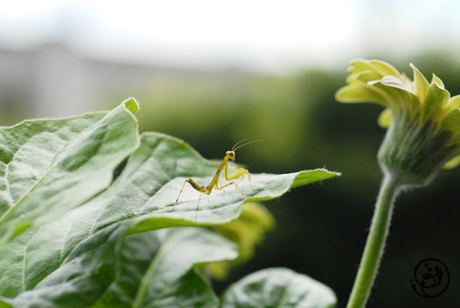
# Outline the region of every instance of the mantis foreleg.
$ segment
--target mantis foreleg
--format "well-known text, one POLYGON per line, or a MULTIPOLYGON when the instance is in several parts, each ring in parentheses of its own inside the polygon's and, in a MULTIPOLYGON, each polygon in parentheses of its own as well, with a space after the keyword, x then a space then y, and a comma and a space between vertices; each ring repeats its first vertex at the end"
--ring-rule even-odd
POLYGON ((230 175, 228 175, 228 166, 227 164, 224 166, 225 170, 225 179, 228 181, 235 179, 241 178, 238 182, 238 183, 243 179, 245 174, 247 174, 249 183, 252 190, 256 190, 252 187, 251 183, 251 179, 249 171, 247 169, 241 168, 236 171, 230 175))

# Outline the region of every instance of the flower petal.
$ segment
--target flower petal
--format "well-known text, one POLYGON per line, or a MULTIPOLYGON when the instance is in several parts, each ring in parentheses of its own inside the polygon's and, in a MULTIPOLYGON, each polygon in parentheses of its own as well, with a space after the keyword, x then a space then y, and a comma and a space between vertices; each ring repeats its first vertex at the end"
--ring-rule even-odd
POLYGON ((401 88, 401 84, 394 82, 395 77, 391 76, 387 76, 378 81, 368 82, 368 84, 380 89, 385 93, 388 98, 388 106, 393 109, 393 114, 402 112, 409 115, 413 120, 420 113, 421 109, 420 101, 417 96, 416 96, 405 88, 401 88), (386 83, 387 84, 382 84, 382 81, 386 83))
MULTIPOLYGON (((437 116, 440 111, 444 106, 449 99, 450 95, 448 91, 440 87, 437 83, 434 83, 429 86, 425 101, 422 105, 422 112, 420 120, 422 124, 422 122, 426 122, 432 120, 436 116, 437 116)), ((417 92, 417 87, 416 90, 417 92)))
POLYGON ((384 85, 389 86, 396 88, 401 89, 408 92, 411 92, 411 88, 405 83, 400 79, 396 77, 392 76, 386 76, 381 79, 381 83, 384 85))
POLYGON ((460 163, 460 155, 458 155, 453 158, 445 164, 444 164, 443 168, 446 169, 451 169, 457 167, 460 163))
POLYGON ((367 85, 363 84, 351 84, 341 88, 337 91, 335 97, 337 101, 345 103, 361 103, 366 102, 379 104, 385 107, 388 107, 388 103, 385 94, 380 90, 372 86, 367 85))
POLYGON ((418 96, 421 103, 423 105, 430 85, 426 79, 415 66, 411 63, 410 62, 410 67, 413 69, 414 73, 415 93, 416 96, 418 96))
POLYGON ((379 126, 383 128, 387 128, 390 126, 392 119, 392 112, 391 108, 387 108, 379 115, 378 122, 379 126))
POLYGON ((435 83, 439 85, 441 88, 445 89, 445 87, 441 79, 438 77, 433 73, 433 75, 431 83, 435 83))
POLYGON ((351 83, 350 80, 352 77, 353 75, 353 78, 359 80, 360 82, 367 83, 371 81, 379 80, 383 77, 382 76, 374 71, 366 70, 367 71, 363 71, 357 74, 353 74, 348 77, 346 82, 351 83))
POLYGON ((454 133, 452 137, 451 137, 449 141, 449 145, 456 145, 454 144, 460 145, 460 132, 456 132, 458 133, 454 133))
POLYGON ((389 75, 394 76, 401 79, 402 78, 399 72, 391 65, 383 61, 377 60, 369 60, 358 59, 351 61, 351 65, 348 69, 350 73, 357 74, 363 71, 375 71, 376 73, 382 75, 378 79, 389 75))
POLYGON ((436 132, 440 132, 448 130, 449 131, 453 131, 451 132, 455 133, 460 130, 460 108, 455 108, 448 113, 442 119, 438 125, 436 132))
POLYGON ((357 60, 352 60, 350 64, 351 65, 348 69, 349 72, 355 74, 357 74, 363 71, 370 70, 374 70, 372 66, 369 62, 368 60, 360 59, 355 59, 357 60))
POLYGON ((444 116, 446 113, 455 108, 459 108, 460 106, 460 95, 456 95, 449 99, 449 100, 446 104, 444 108, 442 116, 444 116))
POLYGON ((371 60, 368 62, 370 62, 377 72, 383 75, 383 76, 387 76, 389 75, 394 76, 400 79, 401 79, 401 76, 399 72, 393 66, 388 63, 378 60, 371 60))

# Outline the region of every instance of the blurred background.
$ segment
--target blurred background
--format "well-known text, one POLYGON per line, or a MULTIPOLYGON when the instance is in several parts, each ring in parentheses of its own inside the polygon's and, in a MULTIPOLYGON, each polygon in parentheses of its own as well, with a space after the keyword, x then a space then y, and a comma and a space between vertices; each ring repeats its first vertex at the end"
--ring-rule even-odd
MULTIPOLYGON (((412 77, 408 63, 413 62, 429 80, 433 72, 441 78, 452 95, 460 94, 460 62, 458 57, 460 30, 460 2, 452 0, 429 1, 357 0, 294 1, 241 1, 223 2, 206 0, 140 1, 67 1, 55 0, 29 1, 1 1, 0 12, 0 125, 12 125, 26 118, 71 116, 90 111, 113 108, 132 95, 140 101, 141 108, 137 115, 142 131, 159 131, 184 139, 207 158, 222 159, 225 152, 241 139, 266 141, 240 149, 238 160, 252 172, 285 173, 321 167, 341 172, 344 176, 317 184, 295 189, 278 200, 264 203, 276 218, 277 224, 257 249, 255 257, 244 265, 233 270, 227 280, 214 283, 218 294, 231 283, 256 270, 269 267, 287 267, 310 276, 328 285, 336 292, 340 307, 345 307, 365 243, 381 176, 375 156, 385 133, 376 123, 381 107, 368 104, 341 105, 334 100, 334 92, 344 85, 348 63, 352 58, 377 58, 389 62, 412 77)), ((460 301, 459 196, 460 170, 443 171, 430 187, 406 192, 398 198, 385 254, 368 307, 455 307, 460 301), (415 266, 420 260, 431 257, 441 259, 450 270, 451 284, 445 294, 433 299, 421 298, 412 291, 410 281, 415 266)))

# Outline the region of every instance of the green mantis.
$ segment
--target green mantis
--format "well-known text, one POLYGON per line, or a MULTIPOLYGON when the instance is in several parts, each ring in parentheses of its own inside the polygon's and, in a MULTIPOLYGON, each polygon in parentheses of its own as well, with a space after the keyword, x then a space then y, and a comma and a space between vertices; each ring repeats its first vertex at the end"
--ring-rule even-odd
POLYGON ((244 178, 245 174, 247 174, 250 187, 254 190, 251 184, 251 180, 250 176, 249 171, 243 168, 239 169, 229 176, 228 173, 228 159, 235 161, 235 154, 236 150, 248 144, 258 142, 264 140, 259 140, 248 142, 237 147, 236 146, 242 142, 246 140, 245 138, 234 145, 231 151, 227 151, 225 156, 215 175, 209 185, 205 186, 198 184, 197 182, 190 178, 185 181, 179 194, 173 207, 169 212, 173 211, 187 182, 196 190, 201 193, 200 194, 197 207, 198 212, 201 195, 202 194, 210 195, 213 189, 222 190, 226 187, 233 185, 237 188, 242 195, 245 196, 238 186, 237 184, 244 178), (224 169, 225 179, 228 181, 234 180, 240 178, 238 183, 232 182, 225 185, 219 187, 219 177, 222 171, 224 169))

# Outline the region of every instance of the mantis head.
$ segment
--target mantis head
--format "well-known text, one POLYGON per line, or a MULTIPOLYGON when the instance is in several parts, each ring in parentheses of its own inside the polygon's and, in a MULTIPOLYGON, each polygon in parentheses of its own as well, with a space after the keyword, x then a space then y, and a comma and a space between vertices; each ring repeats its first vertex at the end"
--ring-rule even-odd
POLYGON ((232 149, 232 151, 228 151, 226 152, 226 156, 233 161, 235 161, 235 153, 232 149))

